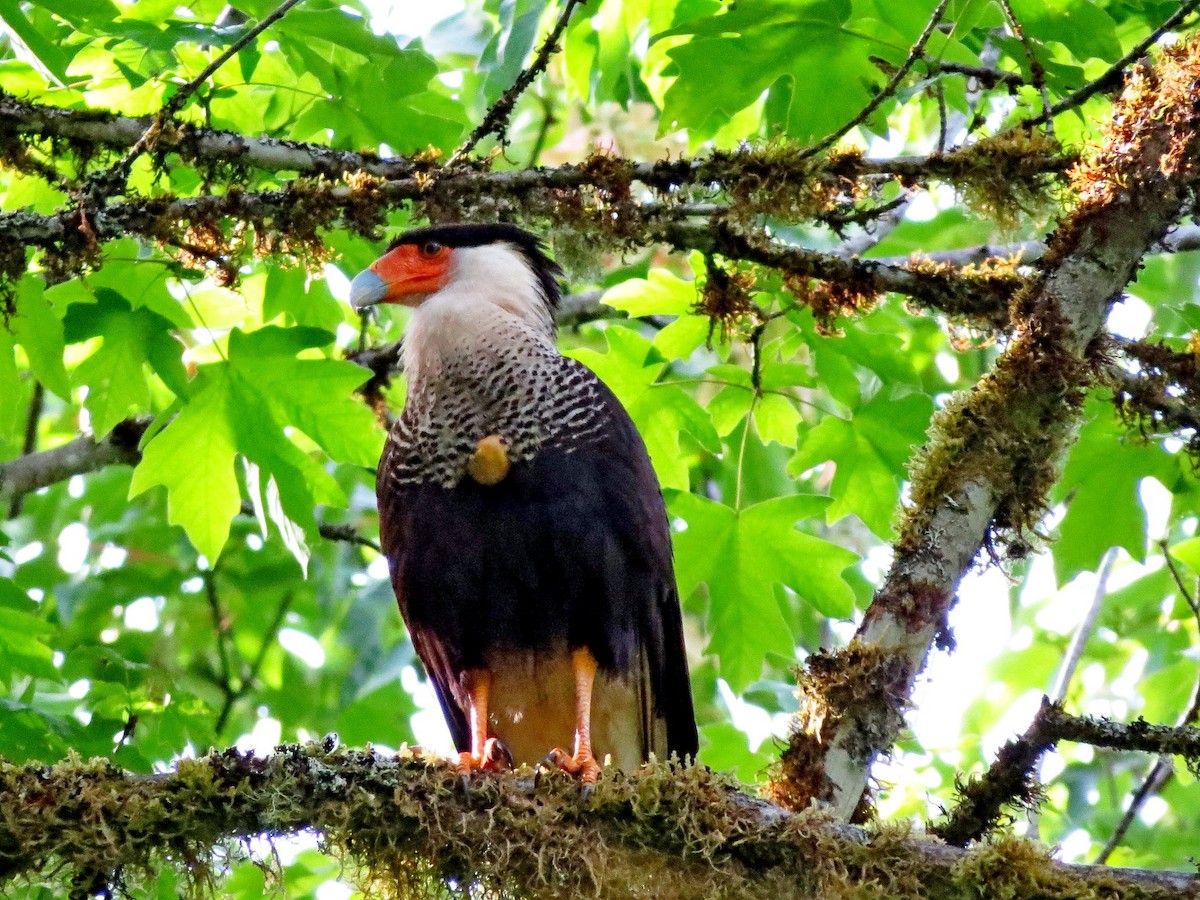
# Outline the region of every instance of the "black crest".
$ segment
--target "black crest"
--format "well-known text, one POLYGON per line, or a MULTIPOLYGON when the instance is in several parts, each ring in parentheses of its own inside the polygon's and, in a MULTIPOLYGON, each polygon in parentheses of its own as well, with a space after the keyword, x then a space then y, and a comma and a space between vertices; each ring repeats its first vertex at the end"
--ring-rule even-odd
POLYGON ((557 280, 563 273, 558 264, 546 255, 543 242, 539 237, 519 227, 504 223, 486 224, 452 224, 432 226, 408 231, 394 239, 387 248, 389 252, 399 246, 420 244, 431 241, 450 247, 475 247, 498 243, 510 243, 523 255, 538 280, 541 294, 548 308, 552 311, 557 309, 561 295, 561 288, 557 280))

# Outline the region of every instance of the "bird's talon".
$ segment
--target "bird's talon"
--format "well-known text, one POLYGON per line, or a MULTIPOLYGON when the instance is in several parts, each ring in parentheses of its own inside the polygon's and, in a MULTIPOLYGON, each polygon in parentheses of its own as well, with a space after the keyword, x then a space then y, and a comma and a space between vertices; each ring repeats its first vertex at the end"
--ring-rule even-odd
POLYGON ((482 757, 483 757, 482 768, 487 771, 500 772, 509 772, 515 768, 515 763, 511 753, 505 744, 497 738, 493 737, 485 741, 482 757))
POLYGON ((556 768, 578 779, 584 785, 586 794, 591 792, 587 789, 595 785, 601 771, 601 766, 590 751, 581 754, 569 755, 560 748, 554 748, 543 761, 543 766, 556 768))
POLYGON ((539 770, 547 769, 552 770, 562 770, 566 771, 572 758, 560 748, 555 748, 548 753, 538 765, 539 770))

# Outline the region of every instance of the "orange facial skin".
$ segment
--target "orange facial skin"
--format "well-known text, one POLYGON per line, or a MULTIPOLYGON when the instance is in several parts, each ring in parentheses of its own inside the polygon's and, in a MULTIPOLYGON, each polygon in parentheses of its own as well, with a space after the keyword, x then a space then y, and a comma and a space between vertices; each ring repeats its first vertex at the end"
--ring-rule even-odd
POLYGON ((425 296, 437 292, 448 282, 451 248, 430 242, 422 245, 403 244, 371 263, 369 270, 379 277, 387 286, 387 292, 381 302, 416 306, 425 296))

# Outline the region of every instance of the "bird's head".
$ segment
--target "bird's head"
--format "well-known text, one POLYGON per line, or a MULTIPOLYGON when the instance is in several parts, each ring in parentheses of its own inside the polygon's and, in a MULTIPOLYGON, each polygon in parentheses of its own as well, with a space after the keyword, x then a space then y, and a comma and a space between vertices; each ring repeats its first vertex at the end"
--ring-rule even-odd
POLYGON ((480 302, 494 304, 540 327, 553 328, 553 314, 561 295, 557 279, 562 270, 545 253, 538 237, 522 229, 508 224, 459 224, 435 226, 408 231, 392 241, 384 255, 355 277, 350 285, 350 304, 360 310, 379 303, 391 303, 419 307, 441 294, 468 295, 480 302))

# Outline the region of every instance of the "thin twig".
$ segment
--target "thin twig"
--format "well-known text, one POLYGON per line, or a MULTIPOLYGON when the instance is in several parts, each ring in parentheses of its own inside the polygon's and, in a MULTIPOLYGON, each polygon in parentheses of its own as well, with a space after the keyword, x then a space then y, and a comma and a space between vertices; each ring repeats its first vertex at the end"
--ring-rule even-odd
POLYGON ((866 121, 894 92, 918 60, 922 58, 924 48, 945 13, 950 0, 941 0, 929 19, 924 30, 910 50, 909 55, 895 72, 881 91, 852 119, 840 128, 800 154, 802 159, 811 158, 832 146, 854 128, 866 121))
MULTIPOLYGON (((1107 592, 1108 582, 1116 556, 1116 548, 1110 548, 1103 557, 1091 603, 1082 620, 1074 633, 1049 694, 1049 700, 1058 705, 1064 701, 1068 688, 1081 660, 1088 641, 1094 630, 1107 592)), ((1036 807, 1028 810, 1029 834, 1036 839, 1039 833, 1039 812, 1036 807)), ((1033 774, 1034 787, 1042 783, 1044 756, 1038 759, 1033 774)))
POLYGON ((543 117, 528 159, 527 167, 531 168, 537 165, 545 146, 550 129, 558 120, 554 113, 554 105, 547 97, 537 95, 543 107, 543 117))
POLYGON ((353 526, 346 524, 339 524, 320 522, 318 526, 318 532, 324 539, 340 542, 348 543, 369 548, 378 553, 382 552, 380 545, 375 541, 360 534, 353 526))
POLYGON ((962 75, 975 80, 983 87, 991 89, 1002 84, 1008 87, 1013 88, 1024 86, 1027 82, 1020 73, 1006 71, 983 65, 970 65, 941 60, 927 60, 926 64, 931 76, 941 73, 962 75))
MULTIPOLYGON (((999 0, 1013 33, 1021 43, 1027 56, 1033 86, 1038 90, 1041 96, 1044 116, 1048 116, 1051 105, 1049 94, 1046 84, 1046 71, 1037 56, 1032 42, 1026 34, 1011 5, 1010 0, 999 0)), ((1053 135, 1053 123, 1048 119, 1047 124, 1048 131, 1053 135)))
POLYGON ((518 75, 513 83, 488 110, 483 119, 467 139, 452 155, 447 164, 451 166, 461 161, 487 136, 494 133, 501 144, 505 144, 508 121, 517 100, 540 73, 544 71, 557 47, 557 43, 569 23, 574 10, 589 0, 567 0, 566 4, 554 26, 544 41, 532 63, 518 75))
POLYGON ((295 6, 304 0, 284 0, 279 6, 240 37, 190 81, 186 83, 168 99, 138 140, 120 160, 98 178, 96 184, 111 185, 113 179, 118 178, 124 182, 134 161, 150 146, 167 121, 175 115, 195 92, 221 67, 268 28, 281 19, 295 6))
POLYGON ((1147 51, 1167 33, 1175 28, 1200 5, 1200 0, 1185 0, 1173 14, 1130 51, 1113 64, 1106 72, 1048 109, 1039 116, 1020 122, 1021 127, 1031 127, 1043 124, 1063 113, 1081 105, 1096 94, 1119 87, 1126 71, 1130 65, 1143 57, 1147 51))
POLYGON ((1181 595, 1196 617, 1200 620, 1200 603, 1184 582, 1181 574, 1178 569, 1174 559, 1170 553, 1168 540, 1165 538, 1159 541, 1159 545, 1162 550, 1167 567, 1181 595))
POLYGON ((214 727, 214 735, 220 737, 237 702, 244 698, 255 685, 268 652, 275 644, 278 633, 294 598, 294 592, 288 591, 281 600, 264 634, 258 650, 235 691, 226 693, 214 727))
POLYGON ((1098 865, 1105 864, 1115 850, 1119 847, 1132 824, 1147 801, 1162 790, 1174 774, 1174 760, 1168 756, 1160 756, 1155 762, 1135 794, 1117 826, 1095 858, 1094 863, 1098 865))
MULTIPOLYGON (((1147 801, 1161 791, 1175 774, 1175 764, 1172 756, 1162 755, 1155 762, 1147 773, 1131 800, 1120 821, 1096 857, 1095 864, 1104 864, 1123 841, 1126 834, 1147 801)), ((1170 572, 1179 590, 1200 626, 1200 606, 1197 602, 1195 593, 1187 588, 1169 552, 1169 541, 1165 538, 1159 541, 1170 572)), ((1178 721, 1179 726, 1194 725, 1200 718, 1200 679, 1193 688, 1191 703, 1178 721)))
POLYGON ((234 678, 231 655, 237 653, 236 647, 232 645, 232 638, 230 625, 221 606, 214 569, 208 568, 201 572, 205 595, 209 606, 216 643, 218 663, 219 687, 225 699, 214 728, 214 734, 219 735, 236 694, 236 690, 233 684, 234 678))
MULTIPOLYGON (((317 526, 319 536, 328 540, 353 544, 370 548, 378 552, 382 551, 377 542, 363 536, 352 526, 348 524, 319 522, 317 526)), ((246 516, 255 517, 256 513, 252 504, 247 501, 241 505, 240 513, 246 516)), ((396 347, 395 360, 398 364, 398 345, 390 345, 383 351, 388 352, 391 347, 396 347)), ((351 358, 358 360, 357 356, 352 355, 351 358)), ((383 353, 377 354, 382 357, 383 353)))
POLYGON ((1049 695, 1051 702, 1060 703, 1065 699, 1067 690, 1084 652, 1088 640, 1093 632, 1106 595, 1109 578, 1115 561, 1116 549, 1111 547, 1105 554, 1100 567, 1092 601, 1084 617, 1073 635, 1049 695))
MULTIPOLYGON (((35 381, 29 405, 21 456, 28 457, 35 453, 37 446, 38 432, 44 405, 44 387, 40 381, 35 381)), ((12 498, 8 515, 10 519, 18 517, 21 513, 23 502, 23 494, 15 494, 12 498)))

